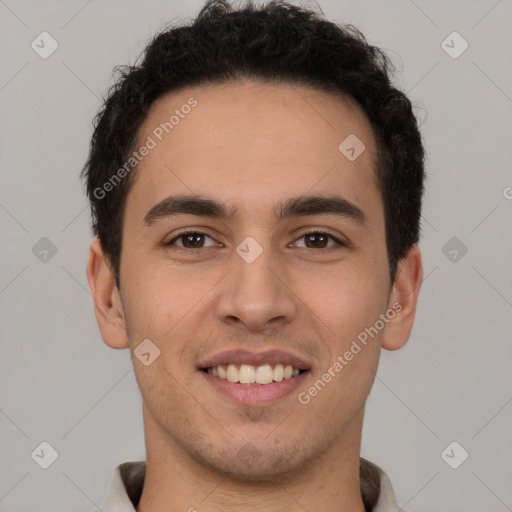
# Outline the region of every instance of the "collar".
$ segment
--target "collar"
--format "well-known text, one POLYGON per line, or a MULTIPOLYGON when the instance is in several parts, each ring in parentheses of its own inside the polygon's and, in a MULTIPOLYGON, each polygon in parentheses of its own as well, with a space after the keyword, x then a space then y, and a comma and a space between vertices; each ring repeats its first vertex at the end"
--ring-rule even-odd
MULTIPOLYGON (((124 462, 117 466, 112 474, 108 484, 106 494, 100 509, 94 512, 135 512, 135 507, 139 501, 143 490, 146 466, 146 461, 124 462)), ((367 512, 400 512, 391 483, 387 475, 381 468, 361 457, 360 462, 360 473, 361 491, 367 512)))

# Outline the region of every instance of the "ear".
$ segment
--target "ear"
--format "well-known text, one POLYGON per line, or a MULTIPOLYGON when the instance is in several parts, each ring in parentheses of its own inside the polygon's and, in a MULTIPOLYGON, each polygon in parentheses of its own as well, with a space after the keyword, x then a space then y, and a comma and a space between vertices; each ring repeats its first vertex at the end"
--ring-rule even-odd
POLYGON ((104 253, 100 242, 96 239, 90 244, 89 257, 87 267, 87 276, 94 303, 96 317, 103 341, 112 348, 120 349, 129 347, 126 330, 124 313, 120 295, 115 283, 115 279, 107 257, 104 253))
POLYGON ((413 245, 405 257, 399 262, 396 276, 390 296, 388 304, 388 308, 396 312, 395 316, 391 318, 384 329, 382 341, 382 348, 389 350, 396 350, 401 348, 405 345, 409 338, 413 325, 417 302, 419 292, 423 278, 423 272, 421 254, 418 245, 413 245))

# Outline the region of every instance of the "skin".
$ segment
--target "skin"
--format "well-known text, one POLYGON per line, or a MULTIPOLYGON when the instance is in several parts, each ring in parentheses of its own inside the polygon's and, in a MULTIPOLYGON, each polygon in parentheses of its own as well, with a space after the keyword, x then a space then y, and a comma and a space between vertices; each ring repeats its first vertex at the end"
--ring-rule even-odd
POLYGON ((400 264, 395 281, 391 287, 385 240, 384 209, 375 174, 375 140, 364 114, 352 101, 310 88, 245 81, 190 88, 161 97, 152 107, 138 134, 141 145, 156 127, 193 96, 199 103, 140 163, 127 199, 124 220, 119 293, 108 261, 98 240, 91 244, 87 273, 102 338, 109 347, 133 351, 145 339, 150 339, 162 353, 149 367, 132 356, 135 375, 142 394, 147 460, 146 482, 137 512, 210 511, 346 510, 364 512, 359 486, 359 462, 364 406, 375 377, 381 349, 397 350, 407 342, 411 331, 422 277, 420 249, 414 245, 400 264), (306 406, 299 403, 295 392, 267 406, 241 406, 216 392, 196 368, 202 359, 225 350, 277 348, 296 354, 310 363, 312 370, 299 391, 307 390, 346 351, 360 332, 371 326, 396 302, 403 308, 306 406), (273 210, 279 202, 301 194, 330 195, 334 192, 357 205, 366 214, 366 226, 332 214, 309 215, 277 222, 273 210), (168 196, 177 193, 203 195, 239 208, 231 220, 185 215, 163 218, 148 226, 143 223, 148 210, 168 196), (339 143, 354 132, 367 148, 353 163, 338 150, 339 143), (249 265, 235 249, 249 235, 261 245, 263 253, 249 265), (185 227, 206 234, 194 245, 184 237, 165 247, 185 227), (344 247, 329 238, 318 240, 306 235, 313 227, 350 244, 344 247))

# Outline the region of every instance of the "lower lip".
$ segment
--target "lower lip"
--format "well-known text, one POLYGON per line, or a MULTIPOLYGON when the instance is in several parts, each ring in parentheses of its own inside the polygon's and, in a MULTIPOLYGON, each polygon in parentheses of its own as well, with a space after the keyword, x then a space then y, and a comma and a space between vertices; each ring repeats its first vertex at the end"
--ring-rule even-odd
POLYGON ((276 401, 290 394, 298 388, 307 377, 310 372, 305 371, 294 377, 277 382, 263 385, 257 384, 249 384, 234 383, 227 380, 221 379, 206 372, 200 371, 210 384, 220 393, 238 403, 244 405, 265 405, 276 401))

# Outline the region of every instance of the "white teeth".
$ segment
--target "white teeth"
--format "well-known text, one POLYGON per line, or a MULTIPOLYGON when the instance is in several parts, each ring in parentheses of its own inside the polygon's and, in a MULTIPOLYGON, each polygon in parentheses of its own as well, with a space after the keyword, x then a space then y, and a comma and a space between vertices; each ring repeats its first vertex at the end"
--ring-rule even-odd
POLYGON ((279 382, 283 380, 298 376, 300 372, 300 370, 289 365, 276 364, 275 366, 268 364, 257 366, 243 364, 241 365, 229 364, 227 367, 222 365, 210 368, 206 372, 223 380, 227 380, 234 383, 251 384, 257 384, 264 385, 273 382, 279 382))
POLYGON ((218 375, 221 379, 226 380, 227 378, 227 373, 226 369, 222 366, 219 366, 217 367, 218 371, 218 375))
POLYGON ((229 364, 227 370, 227 380, 231 382, 239 382, 238 376, 238 370, 234 364, 229 364))
POLYGON ((273 381, 274 375, 272 368, 269 364, 257 367, 255 381, 259 384, 267 384, 273 381))
POLYGON ((238 374, 238 379, 240 383, 247 384, 251 384, 255 382, 256 378, 256 374, 255 369, 253 366, 245 365, 241 365, 238 374))
POLYGON ((277 364, 274 369, 274 380, 277 382, 279 382, 283 380, 284 376, 284 369, 282 364, 277 364))

